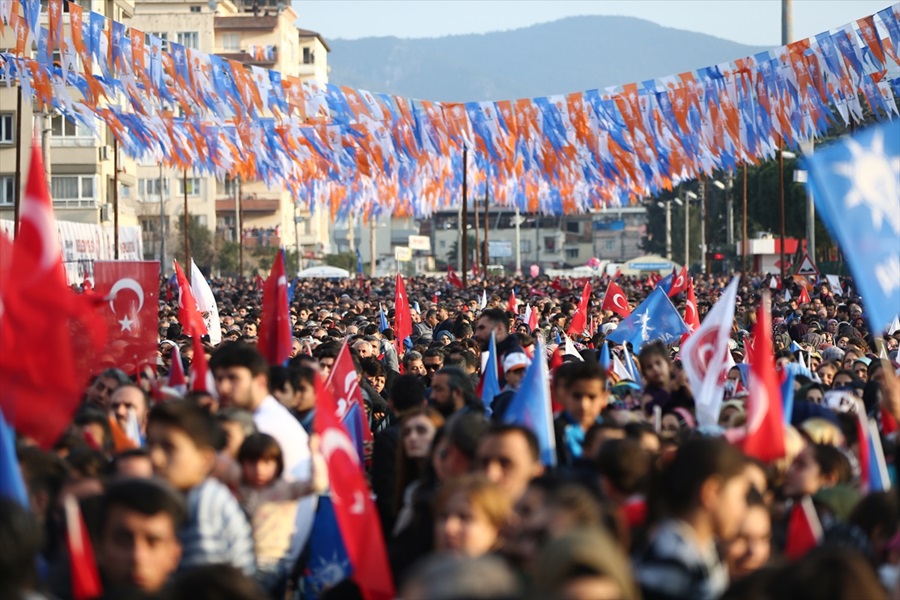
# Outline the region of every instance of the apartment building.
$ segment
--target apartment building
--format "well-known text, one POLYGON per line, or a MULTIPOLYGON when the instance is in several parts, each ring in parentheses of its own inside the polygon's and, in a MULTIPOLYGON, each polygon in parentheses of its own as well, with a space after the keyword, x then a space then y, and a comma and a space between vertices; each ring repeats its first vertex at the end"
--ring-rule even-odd
MULTIPOLYGON (((101 124, 98 137, 93 131, 57 113, 40 113, 27 98, 21 105, 21 116, 18 115, 18 86, 7 87, 0 70, 0 220, 14 219, 14 200, 24 189, 29 167, 32 132, 37 131, 45 145, 44 154, 56 220, 92 224, 112 224, 114 216, 112 209, 117 180, 119 195, 119 225, 124 226, 137 224, 136 214, 127 201, 134 191, 136 183, 135 163, 119 152, 117 178, 115 173, 114 138, 108 128, 101 124), (15 176, 17 158, 21 172, 20 189, 16 189, 15 176), (16 148, 16 129, 21 126, 21 153, 16 148)), ((135 6, 133 0, 77 0, 74 4, 119 21, 129 21, 134 14, 135 6)), ((15 49, 15 36, 11 29, 3 27, 0 33, 0 50, 15 49)), ((47 26, 46 4, 41 20, 47 26)), ((68 88, 72 97, 79 97, 76 90, 68 88)), ((65 6, 64 23, 68 21, 68 10, 65 6)))

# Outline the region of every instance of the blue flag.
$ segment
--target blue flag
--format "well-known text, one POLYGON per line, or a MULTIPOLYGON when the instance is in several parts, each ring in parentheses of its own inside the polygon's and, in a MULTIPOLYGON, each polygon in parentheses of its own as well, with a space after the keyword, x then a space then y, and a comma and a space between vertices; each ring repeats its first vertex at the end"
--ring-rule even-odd
POLYGON ((608 373, 612 366, 611 353, 610 355, 609 345, 604 341, 601 346, 599 354, 599 363, 604 370, 608 373))
POLYGON ((689 329, 661 286, 657 286, 644 301, 607 336, 607 340, 620 344, 630 341, 635 351, 639 351, 642 345, 650 341, 660 340, 667 344, 680 339, 689 329))
POLYGON ((549 374, 541 343, 535 343, 534 359, 525 374, 521 385, 508 406, 503 419, 505 423, 519 425, 531 429, 535 434, 539 443, 541 460, 545 466, 554 467, 557 461, 549 385, 549 374))
POLYGON ((486 413, 489 418, 492 411, 491 404, 495 396, 499 394, 501 390, 499 384, 496 341, 495 333, 492 330, 491 335, 487 361, 486 363, 481 385, 481 398, 483 403, 486 408, 486 413))
POLYGON ((656 288, 660 288, 664 290, 668 294, 672 287, 676 274, 674 271, 663 278, 656 284, 656 288))
POLYGON ((381 332, 390 329, 390 326, 387 319, 382 305, 380 303, 379 308, 379 314, 380 322, 379 326, 381 332))
POLYGON ((365 416, 360 413, 360 405, 353 400, 344 416, 342 422, 346 428, 352 443, 357 450, 359 458, 359 465, 365 466, 365 458, 363 440, 364 434, 363 429, 365 416))
POLYGON ((356 248, 357 266, 357 272, 359 276, 363 276, 363 264, 360 251, 359 248, 356 248))
POLYGON ((332 500, 327 494, 319 497, 315 516, 306 550, 306 564, 300 584, 303 590, 303 598, 317 600, 324 591, 351 576, 352 569, 335 516, 332 500))
POLYGON ((624 347, 625 361, 625 366, 631 376, 632 381, 642 386, 643 384, 640 371, 632 353, 628 350, 627 346, 624 347))
POLYGON ((872 332, 882 333, 900 309, 900 207, 900 120, 870 128, 844 138, 804 159, 810 174, 809 181, 820 216, 848 259, 857 286, 865 304, 872 332))
POLYGON ((21 471, 18 463, 15 445, 15 436, 11 427, 7 422, 1 409, 0 412, 0 497, 8 498, 16 501, 26 508, 30 506, 21 471))

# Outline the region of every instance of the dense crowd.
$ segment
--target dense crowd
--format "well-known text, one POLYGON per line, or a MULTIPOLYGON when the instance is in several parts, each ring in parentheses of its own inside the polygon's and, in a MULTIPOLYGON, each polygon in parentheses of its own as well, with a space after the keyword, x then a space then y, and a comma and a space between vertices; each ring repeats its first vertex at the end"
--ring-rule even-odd
MULTIPOLYGON (((375 501, 398 597, 410 599, 519 598, 613 599, 900 598, 900 498, 896 489, 868 490, 859 465, 875 459, 859 446, 859 410, 876 423, 889 479, 895 480, 895 446, 900 412, 899 331, 870 331, 850 279, 838 290, 824 282, 803 292, 800 280, 789 279, 772 292, 773 355, 780 373, 792 375, 794 400, 785 420, 785 456, 767 464, 747 456, 726 435, 745 426, 749 381, 745 358, 769 276, 747 275, 738 288, 730 348, 734 365, 718 390, 723 400, 718 426, 698 426, 693 393, 683 370, 679 343, 652 342, 635 349, 604 341, 622 317, 599 308, 609 277, 595 278, 586 332, 565 343, 584 283, 565 279, 490 277, 461 290, 433 277, 406 279, 414 333, 405 343, 395 343, 390 325, 396 316, 394 280, 296 280, 291 289, 292 352, 287 365, 270 366, 256 348, 263 294, 254 281, 211 280, 221 319, 222 343, 205 345, 215 393, 187 392, 164 384, 177 356, 189 373, 196 347, 182 332, 176 300, 160 301, 158 367, 149 375, 112 368, 95 373, 69 429, 48 452, 20 438, 16 448, 31 507, 0 499, 0 598, 75 598, 65 533, 67 498, 79 501, 107 598, 350 598, 364 595, 342 565, 311 560, 310 533, 331 482, 314 432, 318 379, 328 376, 345 343, 351 353, 373 441, 365 445, 366 473, 375 501), (549 362, 557 466, 548 468, 534 430, 503 418, 532 361, 549 362), (800 506, 810 506, 821 528, 815 547, 795 557, 790 515, 800 506), (491 336, 496 343, 500 393, 491 399, 478 394, 491 336), (604 344, 622 365, 634 354, 637 372, 602 367, 598 356, 604 344), (524 316, 527 307, 537 315, 533 331, 524 316)), ((700 275, 693 281, 701 320, 715 303, 729 278, 700 275)), ((649 278, 618 277, 617 283, 635 307, 657 283, 649 278)), ((677 294, 672 301, 683 314, 685 297, 677 294)))

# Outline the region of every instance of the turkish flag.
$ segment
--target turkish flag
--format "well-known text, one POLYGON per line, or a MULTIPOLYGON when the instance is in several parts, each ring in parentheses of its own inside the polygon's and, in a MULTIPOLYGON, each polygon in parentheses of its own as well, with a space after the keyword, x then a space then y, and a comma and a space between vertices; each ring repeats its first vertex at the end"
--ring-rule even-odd
POLYGON ((326 382, 326 386, 337 401, 338 410, 337 415, 342 422, 353 403, 358 404, 360 409, 359 414, 362 421, 363 441, 366 443, 373 442, 372 430, 364 420, 365 406, 359 383, 359 378, 353 362, 348 343, 345 342, 335 360, 326 382))
POLYGON ((609 310, 619 315, 620 317, 625 318, 629 316, 631 311, 628 305, 627 300, 623 291, 616 283, 611 281, 604 296, 601 310, 609 310))
POLYGON ((769 293, 765 291, 759 307, 750 359, 750 369, 749 394, 746 401, 747 421, 747 433, 742 443, 744 453, 766 463, 785 456, 785 435, 781 394, 778 375, 775 370, 769 293))
POLYGON ((460 289, 464 289, 464 286, 462 282, 451 266, 448 265, 448 282, 452 285, 460 289))
POLYGON ((530 332, 534 332, 538 325, 538 310, 533 307, 529 316, 527 324, 530 332))
POLYGON ((517 302, 515 292, 511 291, 508 301, 508 305, 507 306, 508 310, 514 314, 518 314, 517 302))
POLYGON ((810 304, 811 300, 808 292, 806 288, 801 286, 801 291, 798 300, 798 305, 810 304))
POLYGON ((71 578, 73 600, 89 600, 101 596, 103 592, 96 561, 87 528, 84 521, 75 496, 69 495, 64 499, 64 505, 66 520, 66 540, 68 549, 71 578))
POLYGON ((270 274, 264 285, 262 304, 262 311, 258 335, 258 349, 270 365, 283 365, 290 357, 292 346, 292 334, 290 317, 287 298, 287 283, 284 251, 280 250, 275 257, 270 274))
POLYGON ((403 355, 403 343, 406 338, 411 336, 413 331, 411 319, 409 302, 402 276, 398 273, 396 282, 394 323, 395 343, 399 355, 403 355))
POLYGON ((328 386, 317 377, 316 410, 314 429, 320 438, 321 453, 327 465, 335 514, 345 549, 353 571, 352 579, 359 587, 366 600, 391 600, 395 592, 379 517, 371 495, 356 448, 338 415, 338 405, 328 386))
POLYGON ((584 331, 587 325, 587 315, 591 292, 591 286, 589 282, 585 282, 579 304, 572 318, 571 324, 567 331, 567 335, 572 336, 581 335, 584 331))
POLYGON ((810 497, 805 495, 801 500, 795 503, 791 510, 788 521, 786 541, 784 550, 785 556, 792 560, 800 559, 807 553, 818 545, 824 535, 820 520, 810 497))
POLYGON ((686 267, 683 267, 682 271, 673 279, 671 286, 668 292, 668 296, 671 298, 680 293, 684 292, 688 286, 690 278, 686 267))
POLYGON ((69 288, 63 264, 57 225, 54 217, 39 145, 35 143, 32 149, 30 171, 20 209, 19 233, 13 245, 0 289, 0 407, 17 433, 33 438, 44 449, 49 449, 68 425, 79 404, 90 375, 96 371, 95 357, 105 345, 106 327, 94 308, 95 295, 77 295, 69 288))
POLYGON ((204 346, 199 336, 193 336, 192 341, 193 355, 191 360, 189 380, 188 384, 191 392, 202 392, 208 394, 217 399, 218 395, 214 382, 213 375, 209 368, 204 346))
POLYGON ((102 366, 116 366, 128 373, 136 373, 142 365, 156 365, 159 320, 158 315, 159 261, 98 261, 94 263, 95 292, 101 301, 98 305, 98 312, 105 318, 108 329, 108 342, 101 359, 102 366))
POLYGON ((176 261, 173 261, 178 284, 178 305, 179 321, 183 328, 185 334, 191 337, 197 336, 198 337, 207 334, 206 325, 192 292, 190 285, 183 271, 176 261))
POLYGON ((684 321, 691 331, 696 331, 700 326, 700 322, 694 288, 692 278, 689 278, 687 288, 684 321))

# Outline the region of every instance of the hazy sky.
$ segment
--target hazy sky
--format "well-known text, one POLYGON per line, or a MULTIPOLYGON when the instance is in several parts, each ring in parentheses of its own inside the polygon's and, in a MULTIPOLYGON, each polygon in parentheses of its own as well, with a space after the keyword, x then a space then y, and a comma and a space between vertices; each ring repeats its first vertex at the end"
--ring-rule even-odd
MULTIPOLYGON (((371 36, 428 37, 513 29, 576 15, 617 15, 640 17, 668 27, 705 33, 746 44, 772 46, 780 45, 781 0, 384 0, 299 0, 292 3, 300 17, 299 26, 315 30, 327 38, 355 38, 371 36)), ((794 38, 808 37, 866 16, 890 5, 892 0, 793 0, 794 38)))

